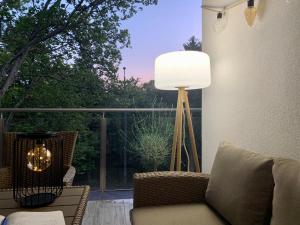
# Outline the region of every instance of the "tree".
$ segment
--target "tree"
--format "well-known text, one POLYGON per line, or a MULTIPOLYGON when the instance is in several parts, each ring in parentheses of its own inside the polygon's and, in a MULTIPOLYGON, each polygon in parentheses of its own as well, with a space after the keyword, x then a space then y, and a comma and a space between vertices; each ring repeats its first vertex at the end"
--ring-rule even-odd
POLYGON ((117 70, 116 66, 121 58, 119 47, 129 46, 129 36, 128 31, 120 28, 120 21, 133 16, 142 5, 156 4, 158 0, 125 0, 121 1, 101 0, 42 0, 38 1, 32 0, 3 0, 0 4, 0 86, 0 99, 6 93, 9 88, 18 78, 18 74, 23 64, 31 53, 36 56, 47 51, 51 61, 57 59, 58 57, 69 63, 79 60, 91 69, 95 69, 99 76, 113 76, 117 70))
POLYGON ((188 41, 188 42, 183 44, 184 49, 187 50, 198 51, 202 51, 202 43, 194 36, 192 36, 188 41))

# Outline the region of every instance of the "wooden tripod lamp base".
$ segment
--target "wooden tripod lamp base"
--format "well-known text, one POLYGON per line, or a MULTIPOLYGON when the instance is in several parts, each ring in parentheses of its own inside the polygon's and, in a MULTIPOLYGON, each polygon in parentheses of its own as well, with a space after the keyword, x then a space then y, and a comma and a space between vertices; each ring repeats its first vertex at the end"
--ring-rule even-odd
POLYGON ((183 115, 184 111, 185 110, 189 136, 191 147, 192 157, 194 164, 196 173, 197 172, 201 172, 196 145, 195 137, 193 128, 192 119, 189 102, 188 98, 188 94, 184 87, 179 87, 178 90, 178 98, 177 103, 176 116, 174 130, 172 150, 171 156, 170 171, 181 171, 182 169, 181 164, 182 166, 182 146, 183 129, 185 129, 185 127, 183 127, 183 119, 185 119, 183 115), (176 162, 176 166, 175 168, 175 164, 176 162))

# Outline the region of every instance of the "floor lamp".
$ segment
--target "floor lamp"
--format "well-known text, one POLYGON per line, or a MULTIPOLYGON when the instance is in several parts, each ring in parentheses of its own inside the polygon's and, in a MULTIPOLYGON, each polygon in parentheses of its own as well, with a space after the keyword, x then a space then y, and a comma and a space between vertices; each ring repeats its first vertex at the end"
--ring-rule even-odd
MULTIPOLYGON (((191 145, 192 159, 193 159, 196 172, 201 172, 196 145, 189 102, 187 90, 204 88, 209 86, 211 81, 210 74, 210 60, 208 55, 202 52, 196 51, 177 51, 163 54, 157 57, 155 61, 155 88, 163 90, 174 90, 178 91, 178 96, 175 122, 170 167, 170 171, 182 171, 182 158, 182 147, 184 143, 183 136, 184 138, 185 127, 183 127, 185 117, 188 128, 188 132, 191 145)), ((187 157, 189 160, 189 156, 187 152, 187 157)))

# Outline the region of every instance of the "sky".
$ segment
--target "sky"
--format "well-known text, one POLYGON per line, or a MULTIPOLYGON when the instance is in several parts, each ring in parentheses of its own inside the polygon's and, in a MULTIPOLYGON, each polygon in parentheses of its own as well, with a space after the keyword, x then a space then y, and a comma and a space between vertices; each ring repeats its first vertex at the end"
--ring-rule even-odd
POLYGON ((194 35, 201 40, 202 38, 202 15, 201 8, 202 0, 159 0, 158 5, 144 7, 142 11, 140 11, 133 17, 122 23, 122 27, 128 29, 131 37, 131 48, 121 49, 122 61, 119 70, 119 77, 123 79, 123 67, 126 67, 126 78, 132 77, 139 78, 142 83, 154 79, 154 64, 155 58, 161 54, 172 51, 183 50, 183 43, 187 42, 190 37, 194 35))

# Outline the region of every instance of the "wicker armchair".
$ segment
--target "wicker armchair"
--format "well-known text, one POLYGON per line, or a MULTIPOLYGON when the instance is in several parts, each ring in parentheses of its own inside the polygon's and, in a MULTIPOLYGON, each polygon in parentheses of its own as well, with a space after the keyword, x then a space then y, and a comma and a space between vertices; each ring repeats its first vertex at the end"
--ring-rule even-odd
POLYGON ((185 172, 151 172, 149 173, 138 173, 134 175, 134 208, 149 206, 170 205, 177 204, 194 203, 198 203, 204 201, 207 187, 209 179, 209 175, 199 173, 185 172))
POLYGON ((225 225, 225 223, 219 223, 215 220, 206 203, 205 195, 208 184, 210 178, 209 175, 199 173, 187 172, 152 172, 148 173, 139 173, 134 175, 133 186, 134 184, 133 208, 130 212, 131 225, 151 225, 155 224, 166 225, 180 225, 184 224, 189 225, 204 224, 225 225), (213 218, 212 224, 208 219, 207 224, 205 221, 208 216, 213 218))
MULTIPOLYGON (((65 186, 72 186, 73 180, 76 173, 76 169, 72 165, 73 155, 78 135, 78 132, 69 132, 65 131, 63 132, 59 132, 64 141, 64 165, 65 175, 63 181, 65 186)), ((5 188, 11 188, 11 170, 12 160, 13 144, 17 133, 11 132, 6 132, 3 136, 3 163, 2 161, 3 168, 0 168, 0 189, 5 188)))

